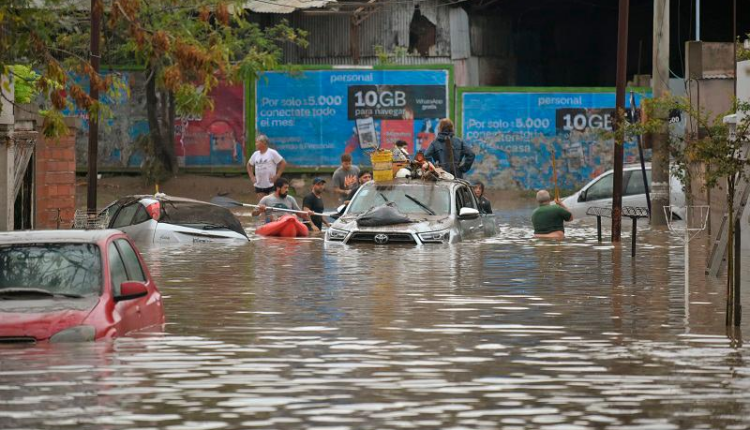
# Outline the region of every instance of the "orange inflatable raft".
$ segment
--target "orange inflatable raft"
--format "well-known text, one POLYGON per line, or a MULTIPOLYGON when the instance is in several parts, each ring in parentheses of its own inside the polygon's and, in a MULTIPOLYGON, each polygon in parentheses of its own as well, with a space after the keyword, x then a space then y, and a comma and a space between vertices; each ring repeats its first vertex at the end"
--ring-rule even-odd
POLYGON ((308 237, 308 229, 303 223, 299 221, 295 215, 284 215, 277 220, 266 224, 256 229, 255 233, 264 236, 287 237, 308 237))

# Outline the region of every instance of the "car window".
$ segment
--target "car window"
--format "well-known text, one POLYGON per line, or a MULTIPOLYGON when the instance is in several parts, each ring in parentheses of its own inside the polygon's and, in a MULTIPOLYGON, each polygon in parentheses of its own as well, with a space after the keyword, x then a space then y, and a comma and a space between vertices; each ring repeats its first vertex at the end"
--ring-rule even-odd
POLYGON ((610 173, 600 179, 596 182, 590 187, 588 189, 586 193, 586 201, 589 201, 603 199, 612 199, 613 181, 613 174, 610 173))
POLYGON ((38 289, 45 290, 52 294, 66 294, 86 296, 100 294, 103 281, 100 248, 94 244, 70 243, 40 243, 31 245, 19 244, 0 246, 0 293, 5 289, 38 289))
POLYGON ((127 226, 131 225, 131 222, 140 204, 136 202, 122 208, 116 216, 111 226, 113 228, 118 228, 127 226))
POLYGON ((135 251, 127 240, 123 239, 119 239, 115 241, 120 251, 123 262, 124 262, 127 273, 127 279, 137 281, 146 282, 146 279, 138 258, 135 251))
POLYGON ((111 220, 112 221, 114 217, 117 212, 121 207, 121 205, 117 203, 113 203, 102 211, 102 216, 106 216, 106 219, 110 221, 110 224, 112 224, 111 220))
POLYGON ((461 208, 464 207, 464 196, 460 191, 460 189, 457 189, 455 194, 456 210, 456 214, 458 214, 459 213, 461 208))
POLYGON ((139 204, 137 204, 137 209, 133 218, 131 222, 132 225, 139 224, 148 220, 151 219, 146 209, 143 205, 139 204))
POLYGON ((119 252, 113 241, 108 248, 108 257, 110 273, 110 278, 114 295, 120 295, 120 287, 123 282, 127 281, 127 275, 125 267, 119 252))
POLYGON ((465 187, 461 187, 460 189, 460 193, 462 196, 463 207, 474 208, 472 209, 477 209, 474 199, 472 198, 472 194, 470 190, 469 189, 465 187))
MULTIPOLYGON (((624 195, 634 195, 645 194, 645 188, 643 182, 643 175, 641 170, 635 170, 631 172, 624 195)), ((646 175, 647 181, 650 187, 651 179, 651 170, 646 170, 646 175)))

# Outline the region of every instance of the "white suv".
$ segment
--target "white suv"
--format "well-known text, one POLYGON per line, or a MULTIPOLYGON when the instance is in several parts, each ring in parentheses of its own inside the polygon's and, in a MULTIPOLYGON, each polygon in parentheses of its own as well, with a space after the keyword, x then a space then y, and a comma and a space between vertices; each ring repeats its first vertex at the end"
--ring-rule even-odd
MULTIPOLYGON (((563 203, 573 214, 574 219, 579 219, 587 217, 586 212, 589 207, 612 207, 613 170, 609 170, 597 177, 571 196, 563 199, 563 203)), ((623 191, 622 206, 647 207, 647 203, 641 167, 640 165, 626 165, 623 170, 623 191)), ((670 175, 670 205, 682 207, 685 205, 685 197, 682 184, 676 177, 670 175)), ((651 190, 651 165, 647 162, 646 167, 647 181, 651 190)), ((682 209, 673 211, 677 217, 684 218, 682 209)))

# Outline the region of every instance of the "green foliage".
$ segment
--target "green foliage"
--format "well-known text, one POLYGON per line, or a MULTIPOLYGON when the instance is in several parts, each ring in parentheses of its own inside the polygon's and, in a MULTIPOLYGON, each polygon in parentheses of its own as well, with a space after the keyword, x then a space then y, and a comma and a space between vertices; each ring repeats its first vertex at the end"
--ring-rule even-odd
MULTIPOLYGON (((735 212, 735 193, 737 184, 747 183, 748 179, 747 171, 750 167, 750 159, 743 152, 743 148, 750 140, 750 103, 735 101, 733 109, 728 112, 717 115, 694 106, 688 98, 665 97, 651 100, 644 106, 647 120, 639 124, 626 125, 626 133, 641 134, 659 132, 668 126, 668 116, 664 113, 674 110, 680 110, 696 128, 682 136, 671 134, 669 143, 673 173, 680 177, 686 189, 690 190, 690 166, 694 164, 702 164, 705 168, 702 173, 703 187, 709 189, 725 186, 728 219, 733 220, 735 212), (735 114, 736 122, 734 130, 724 120, 725 116, 735 114)), ((735 262, 733 240, 734 221, 730 221, 728 227, 726 251, 728 266, 727 273, 732 273, 735 262)), ((732 294, 734 277, 730 275, 727 279, 728 298, 732 294)))
POLYGON ((657 118, 658 111, 679 110, 690 119, 697 129, 691 133, 687 131, 684 136, 670 135, 670 153, 678 176, 687 180, 688 167, 694 163, 703 163, 708 167, 703 175, 704 185, 707 189, 715 188, 723 180, 747 180, 746 168, 750 166, 750 160, 740 157, 742 148, 750 138, 750 103, 736 101, 734 109, 717 115, 693 106, 688 98, 668 98, 650 101, 649 108, 651 112, 647 117, 651 118, 641 129, 646 132, 652 132, 663 126, 666 120, 657 118), (728 123, 724 123, 724 117, 736 113, 738 120, 733 134, 728 123))
POLYGON ((53 110, 42 110, 38 113, 43 117, 43 134, 49 138, 56 138, 68 134, 69 130, 64 121, 64 118, 62 114, 59 110, 51 109, 53 110))
POLYGON ((30 67, 22 65, 15 65, 8 67, 14 76, 15 98, 15 103, 22 104, 30 103, 39 93, 38 89, 36 85, 40 75, 33 71, 30 67))
MULTIPOLYGON (((244 7, 244 0, 97 0, 102 12, 102 64, 135 66, 143 69, 156 85, 156 91, 170 95, 174 100, 174 110, 148 103, 149 114, 166 115, 200 113, 212 108, 211 91, 223 81, 237 82, 255 77, 259 71, 276 68, 281 62, 283 44, 307 47, 306 32, 292 28, 285 20, 274 26, 263 27, 250 21, 244 7)), ((129 96, 128 85, 115 74, 98 74, 89 62, 90 20, 87 4, 68 0, 6 0, 0 3, 0 29, 13 37, 0 37, 0 71, 8 64, 23 64, 41 73, 35 87, 45 96, 44 117, 44 134, 53 136, 66 131, 61 120, 63 110, 72 107, 88 112, 89 116, 103 119, 111 115, 106 106, 91 99, 86 91, 68 76, 87 76, 90 86, 111 97, 129 96)), ((172 144, 167 134, 152 130, 156 135, 147 143, 163 147, 157 151, 151 151, 151 155, 168 153, 163 146, 172 144)), ((173 121, 168 118, 160 118, 164 128, 173 121)))
POLYGON ((395 46, 392 51, 387 50, 386 48, 380 45, 375 45, 375 52, 377 59, 377 64, 381 65, 385 65, 394 64, 405 57, 407 53, 407 48, 400 46, 395 46))

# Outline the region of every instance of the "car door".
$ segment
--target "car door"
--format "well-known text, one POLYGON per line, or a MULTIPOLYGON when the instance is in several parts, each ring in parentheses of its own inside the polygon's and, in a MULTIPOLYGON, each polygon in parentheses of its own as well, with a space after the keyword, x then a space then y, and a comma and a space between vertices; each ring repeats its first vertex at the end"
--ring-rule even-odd
POLYGON ((462 208, 470 208, 478 210, 478 206, 475 197, 468 187, 462 185, 456 189, 456 200, 457 204, 456 209, 457 218, 462 238, 473 238, 481 236, 483 233, 482 218, 478 217, 474 219, 470 219, 462 220, 458 218, 462 208))
MULTIPOLYGON (((108 264, 109 268, 112 300, 116 297, 120 295, 121 288, 121 284, 128 281, 134 281, 145 282, 145 276, 140 266, 134 267, 128 258, 128 265, 116 242, 125 240, 119 239, 109 243, 108 248, 108 264)), ((141 315, 141 307, 144 303, 144 297, 139 299, 125 300, 114 303, 113 318, 119 336, 128 332, 145 326, 144 322, 141 315)))
POLYGON ((110 225, 111 228, 119 229, 128 235, 132 239, 138 241, 152 241, 156 228, 157 223, 148 213, 145 207, 139 202, 134 202, 123 207, 115 216, 110 225))
MULTIPOLYGON (((626 185, 623 194, 623 207, 628 206, 639 207, 648 208, 647 198, 645 193, 646 189, 643 180, 643 172, 639 169, 637 170, 632 170, 628 172, 626 185)), ((646 169, 646 177, 649 188, 651 183, 651 169, 646 169)))
POLYGON ((118 211, 116 213, 110 223, 109 227, 111 228, 118 229, 125 232, 132 222, 134 217, 137 210, 140 205, 138 202, 133 202, 129 204, 124 206, 118 211))
POLYGON ((129 301, 135 305, 138 318, 138 326, 132 329, 137 329, 161 323, 163 320, 163 311, 161 308, 161 296, 156 289, 152 279, 150 279, 134 246, 126 238, 120 238, 114 241, 118 249, 126 270, 128 280, 142 282, 146 285, 148 292, 147 296, 129 301))
POLYGON ((579 205, 576 205, 576 209, 573 213, 574 218, 580 218, 585 217, 588 209, 592 207, 612 207, 613 174, 610 172, 600 177, 595 183, 593 183, 579 195, 579 205))

